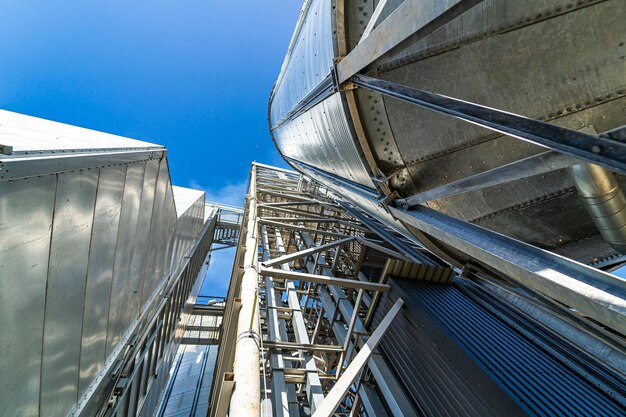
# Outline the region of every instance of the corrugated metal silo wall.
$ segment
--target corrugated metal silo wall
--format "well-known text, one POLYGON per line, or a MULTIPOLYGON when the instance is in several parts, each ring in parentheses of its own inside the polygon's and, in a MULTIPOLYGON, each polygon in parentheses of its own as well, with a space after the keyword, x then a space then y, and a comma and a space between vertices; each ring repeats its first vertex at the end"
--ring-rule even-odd
MULTIPOLYGON (((377 325, 398 296, 405 300, 405 308, 388 329, 378 348, 402 384, 406 394, 419 414, 428 416, 527 415, 545 416, 589 415, 618 416, 623 415, 623 408, 617 401, 536 344, 471 300, 455 285, 424 284, 409 280, 393 279, 391 293, 383 297, 374 317, 373 326, 377 325)), ((586 356, 566 343, 566 349, 582 359, 586 356)), ((529 320, 518 316, 518 320, 529 320)))
POLYGON ((335 53, 333 43, 333 30, 331 26, 334 10, 330 0, 312 0, 306 3, 280 74, 271 96, 269 114, 271 133, 277 147, 282 155, 310 165, 373 189, 374 185, 354 140, 346 109, 340 93, 320 94, 323 100, 316 100, 316 92, 332 89, 331 70, 335 53))
POLYGON ((0 353, 0 402, 4 410, 18 416, 65 416, 82 398, 94 394, 86 390, 117 357, 130 329, 158 287, 169 275, 198 236, 203 224, 203 201, 196 204, 177 222, 167 162, 164 158, 140 161, 0 182, 0 353))

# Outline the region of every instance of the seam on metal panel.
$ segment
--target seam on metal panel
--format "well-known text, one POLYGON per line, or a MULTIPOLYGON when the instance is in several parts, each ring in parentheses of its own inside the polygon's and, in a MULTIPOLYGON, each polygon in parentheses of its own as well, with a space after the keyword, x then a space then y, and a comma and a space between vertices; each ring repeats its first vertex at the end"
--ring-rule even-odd
POLYGON ((101 168, 98 171, 96 182, 96 187, 94 195, 92 219, 91 222, 91 230, 89 244, 89 248, 87 256, 87 261, 85 277, 85 284, 83 290, 83 300, 81 322, 81 327, 79 341, 78 369, 76 382, 77 390, 77 395, 76 402, 78 402, 80 398, 80 390, 81 368, 80 366, 83 352, 83 334, 85 326, 84 319, 87 300, 87 290, 89 283, 89 270, 92 252, 93 241, 95 232, 96 212, 98 197, 98 193, 100 189, 101 168))
POLYGON ((564 195, 576 193, 576 189, 573 187, 569 187, 564 189, 535 198, 519 204, 502 209, 474 219, 468 220, 471 223, 479 223, 492 218, 515 211, 521 209, 537 205, 547 201, 552 200, 564 195))
MULTIPOLYGON (((110 312, 113 301, 112 293, 116 270, 115 265, 115 255, 113 259, 111 278, 111 283, 109 291, 109 305, 107 311, 107 320, 105 346, 105 355, 104 359, 106 364, 108 345, 108 339, 110 324, 110 312)), ((124 203, 124 199, 128 174, 128 167, 127 165, 124 171, 124 182, 122 188, 122 195, 120 201, 120 214, 118 217, 118 233, 116 237, 115 250, 115 254, 119 253, 118 252, 119 236, 119 228, 122 218, 122 212, 124 203)), ((115 353, 115 348, 114 348, 111 353, 115 353)))
POLYGON ((575 2, 572 0, 557 6, 553 6, 543 11, 536 12, 531 15, 523 16, 503 24, 499 24, 479 33, 461 39, 430 47, 420 51, 381 65, 377 68, 381 73, 388 72, 403 66, 433 57, 464 46, 498 35, 513 31, 564 15, 606 0, 579 0, 575 2))
POLYGON ((52 237, 54 228, 56 209, 56 204, 58 189, 58 175, 56 175, 54 196, 52 208, 49 245, 48 246, 48 264, 46 270, 46 280, 44 296, 44 304, 42 322, 42 326, 40 358, 40 364, 39 379, 38 383, 39 387, 38 404, 39 404, 38 413, 42 399, 41 395, 42 391, 41 383, 43 375, 43 361, 45 330, 45 322, 47 306, 48 277, 50 268, 50 262, 52 243, 52 237))
POLYGON ((329 75, 320 83, 316 86, 299 102, 286 114, 282 118, 272 125, 270 117, 270 130, 273 131, 285 124, 292 121, 316 105, 324 100, 335 92, 335 88, 332 82, 332 78, 329 75))

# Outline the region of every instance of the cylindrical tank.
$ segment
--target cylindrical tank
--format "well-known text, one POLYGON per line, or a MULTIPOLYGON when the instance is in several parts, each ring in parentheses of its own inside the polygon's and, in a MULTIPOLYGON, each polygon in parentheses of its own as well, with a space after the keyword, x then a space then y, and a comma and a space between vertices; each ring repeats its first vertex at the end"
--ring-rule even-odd
MULTIPOLYGON (((297 169, 342 180, 361 192, 370 193, 388 201, 397 196, 407 197, 544 152, 542 147, 507 136, 361 88, 354 89, 349 83, 337 83, 337 68, 342 61, 372 40, 376 31, 386 31, 385 43, 406 28, 385 26, 397 13, 414 12, 416 21, 430 15, 435 17, 388 52, 377 55, 359 73, 578 130, 589 129, 601 133, 626 125, 626 3, 619 0, 599 1, 503 0, 430 2, 411 0, 386 2, 359 0, 348 1, 312 0, 305 2, 290 48, 269 102, 269 127, 278 150, 297 169), (378 14, 371 34, 363 36, 372 16, 378 14)), ((592 262, 616 256, 620 247, 606 241, 586 209, 567 167, 423 203, 432 209, 583 262, 592 262)), ((622 189, 626 181, 624 175, 615 175, 615 185, 622 189)), ((385 47, 382 43, 371 47, 373 52, 385 47)))

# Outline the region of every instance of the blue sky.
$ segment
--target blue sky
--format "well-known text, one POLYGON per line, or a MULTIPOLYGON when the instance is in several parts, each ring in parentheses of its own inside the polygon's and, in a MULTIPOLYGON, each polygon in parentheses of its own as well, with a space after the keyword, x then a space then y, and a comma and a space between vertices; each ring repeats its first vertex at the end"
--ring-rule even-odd
POLYGON ((148 0, 46 1, 0 1, 0 25, 3 35, 0 49, 0 108, 166 145, 168 149, 173 182, 182 186, 197 185, 216 195, 230 195, 232 190, 221 191, 225 186, 244 183, 252 159, 275 164, 281 162, 271 142, 267 127, 267 109, 268 95, 277 76, 299 13, 301 0, 242 1, 192 0, 176 1, 148 0))
MULTIPOLYGON (((0 108, 62 122, 165 145, 169 151, 169 161, 173 182, 177 185, 205 189, 209 199, 232 204, 240 204, 251 160, 285 166, 273 146, 267 129, 267 106, 269 93, 278 74, 300 10, 301 0, 240 1, 192 0, 175 1, 153 0, 15 0, 0 0, 0 27, 3 31, 0 52, 0 108)), ((229 262, 216 256, 212 273, 230 272, 229 262)))

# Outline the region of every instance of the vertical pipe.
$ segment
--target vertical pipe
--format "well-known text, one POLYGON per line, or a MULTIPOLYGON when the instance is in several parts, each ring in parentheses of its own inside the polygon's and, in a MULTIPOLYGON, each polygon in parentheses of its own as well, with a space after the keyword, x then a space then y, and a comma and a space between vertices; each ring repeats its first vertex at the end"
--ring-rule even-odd
POLYGON ((620 253, 626 253, 626 198, 616 179, 612 173, 599 165, 591 164, 580 164, 571 167, 570 171, 580 197, 604 240, 620 253))
POLYGON ((260 417, 260 385, 259 326, 257 302, 258 278, 257 266, 258 260, 256 200, 256 165, 253 164, 251 171, 250 188, 250 195, 248 201, 248 216, 244 260, 244 273, 242 278, 240 291, 241 307, 237 324, 237 337, 235 345, 234 372, 235 387, 230 402, 229 415, 240 417, 260 417))

